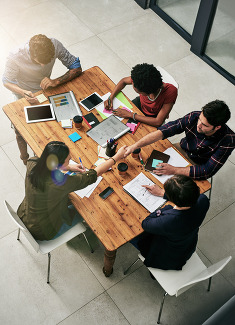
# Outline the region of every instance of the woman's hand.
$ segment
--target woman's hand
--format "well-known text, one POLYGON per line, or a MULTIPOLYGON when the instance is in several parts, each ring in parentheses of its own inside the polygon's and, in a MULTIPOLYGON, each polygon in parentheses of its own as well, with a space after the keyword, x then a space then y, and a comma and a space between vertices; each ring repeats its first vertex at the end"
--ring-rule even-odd
POLYGON ((80 164, 69 164, 68 166, 67 164, 66 170, 72 171, 75 172, 79 172, 84 173, 86 170, 86 168, 80 164))
POLYGON ((127 146, 125 145, 126 146, 122 146, 113 157, 115 160, 116 161, 120 160, 121 159, 125 158, 125 154, 127 146))
POLYGON ((152 185, 141 185, 145 188, 152 194, 156 196, 158 196, 163 197, 165 192, 163 189, 156 184, 152 185))

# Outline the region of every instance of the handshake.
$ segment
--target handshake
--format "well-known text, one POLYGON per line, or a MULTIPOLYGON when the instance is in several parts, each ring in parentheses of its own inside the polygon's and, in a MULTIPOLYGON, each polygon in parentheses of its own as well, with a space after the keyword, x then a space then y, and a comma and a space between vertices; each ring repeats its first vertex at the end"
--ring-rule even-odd
POLYGON ((119 156, 118 157, 118 159, 126 158, 129 154, 130 154, 136 149, 136 145, 134 144, 135 145, 127 146, 123 146, 117 151, 115 155, 119 156))

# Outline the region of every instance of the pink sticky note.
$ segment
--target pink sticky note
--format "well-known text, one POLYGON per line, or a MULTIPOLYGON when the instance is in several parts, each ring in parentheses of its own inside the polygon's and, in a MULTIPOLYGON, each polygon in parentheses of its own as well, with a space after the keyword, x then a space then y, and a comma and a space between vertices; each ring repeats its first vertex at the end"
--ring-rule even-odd
POLYGON ((104 108, 103 113, 110 114, 114 113, 113 112, 113 110, 108 110, 104 108))
POLYGON ((136 125, 137 124, 131 123, 126 123, 127 126, 130 127, 131 132, 134 132, 136 125))

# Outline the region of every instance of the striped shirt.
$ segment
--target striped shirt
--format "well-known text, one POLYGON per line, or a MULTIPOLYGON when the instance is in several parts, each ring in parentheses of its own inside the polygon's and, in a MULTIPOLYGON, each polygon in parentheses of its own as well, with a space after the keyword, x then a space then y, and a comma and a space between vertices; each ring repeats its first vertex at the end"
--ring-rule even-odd
POLYGON ((73 55, 64 47, 62 43, 52 37, 51 40, 55 48, 55 55, 52 59, 48 64, 42 66, 31 60, 29 48, 29 43, 26 43, 25 45, 10 53, 8 57, 6 62, 5 71, 2 79, 3 83, 7 82, 17 84, 20 88, 34 92, 41 90, 40 84, 42 80, 46 77, 50 78, 55 61, 58 58, 67 69, 73 69, 81 67, 79 59, 73 55))
POLYGON ((224 164, 235 147, 235 133, 226 125, 224 125, 211 136, 207 136, 197 132, 197 123, 201 111, 194 111, 177 120, 168 123, 158 128, 163 134, 163 139, 185 132, 185 137, 180 142, 181 148, 187 153, 188 157, 194 161, 196 165, 190 166, 190 172, 189 176, 195 179, 206 179, 214 175, 224 164))

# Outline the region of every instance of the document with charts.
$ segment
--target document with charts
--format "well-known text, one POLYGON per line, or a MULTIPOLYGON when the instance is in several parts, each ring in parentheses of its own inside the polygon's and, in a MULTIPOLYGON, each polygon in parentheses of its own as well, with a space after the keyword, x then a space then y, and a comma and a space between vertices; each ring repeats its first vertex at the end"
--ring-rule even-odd
POLYGON ((154 185, 154 183, 147 177, 141 172, 138 176, 137 176, 131 181, 125 185, 123 187, 125 191, 129 194, 136 200, 145 207, 148 211, 153 212, 158 208, 163 205, 166 201, 166 200, 160 197, 152 195, 149 191, 145 189, 142 185, 154 185))

